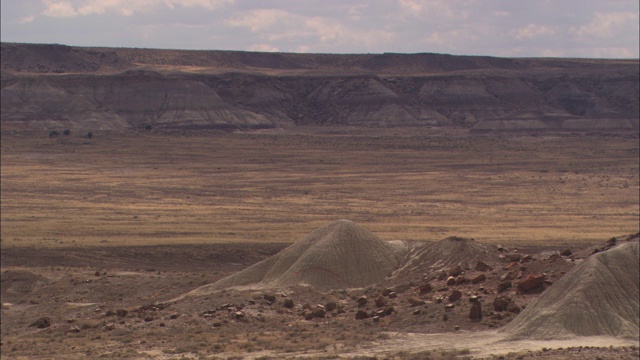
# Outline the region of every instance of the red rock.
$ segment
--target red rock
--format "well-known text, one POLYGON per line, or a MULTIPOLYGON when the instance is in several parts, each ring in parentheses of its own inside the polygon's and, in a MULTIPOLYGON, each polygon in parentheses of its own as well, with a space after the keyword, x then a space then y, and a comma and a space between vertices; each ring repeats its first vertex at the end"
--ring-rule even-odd
POLYGON ((477 284, 486 280, 486 278, 485 274, 482 273, 471 279, 471 283, 473 284, 477 284))
POLYGON ((541 286, 543 286, 546 279, 546 276, 543 274, 536 274, 534 275, 529 275, 519 282, 517 286, 517 289, 522 292, 525 293, 529 292, 541 286))

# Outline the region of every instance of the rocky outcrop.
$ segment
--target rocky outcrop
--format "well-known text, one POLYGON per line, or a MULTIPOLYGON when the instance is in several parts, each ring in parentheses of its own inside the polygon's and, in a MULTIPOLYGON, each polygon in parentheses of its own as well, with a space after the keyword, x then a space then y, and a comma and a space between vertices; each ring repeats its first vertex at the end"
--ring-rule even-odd
POLYGON ((35 45, 2 43, 2 130, 38 130, 69 129, 82 131, 99 130, 129 130, 151 125, 157 129, 204 129, 285 127, 300 125, 435 126, 463 126, 477 132, 498 131, 527 131, 638 130, 639 92, 638 61, 547 59, 510 59, 423 54, 340 55, 247 53, 241 52, 83 48, 58 45, 35 45))

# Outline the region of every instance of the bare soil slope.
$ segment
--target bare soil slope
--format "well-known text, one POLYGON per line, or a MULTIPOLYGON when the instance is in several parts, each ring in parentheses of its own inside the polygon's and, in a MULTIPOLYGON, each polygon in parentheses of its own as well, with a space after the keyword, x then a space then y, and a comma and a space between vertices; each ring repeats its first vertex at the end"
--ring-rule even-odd
POLYGON ((528 307, 517 317, 503 329, 512 338, 527 338, 539 340, 561 339, 576 336, 593 336, 604 335, 636 339, 640 336, 638 328, 639 321, 639 242, 621 244, 613 249, 591 256, 560 279, 542 294, 540 298, 528 307))
POLYGON ((297 285, 307 285, 321 289, 337 289, 362 288, 379 282, 386 278, 396 269, 403 254, 404 247, 392 245, 380 239, 362 227, 348 220, 339 220, 314 231, 304 238, 275 255, 236 274, 232 275, 213 284, 195 290, 189 295, 199 295, 233 287, 280 288, 297 285))
POLYGON ((639 106, 639 69, 637 60, 546 59, 520 59, 434 54, 366 54, 361 55, 299 54, 72 47, 60 45, 2 43, 2 130, 61 130, 66 128, 84 132, 100 129, 121 131, 152 126, 165 129, 278 128, 306 125, 357 125, 387 127, 461 126, 478 132, 497 131, 637 131, 639 106))

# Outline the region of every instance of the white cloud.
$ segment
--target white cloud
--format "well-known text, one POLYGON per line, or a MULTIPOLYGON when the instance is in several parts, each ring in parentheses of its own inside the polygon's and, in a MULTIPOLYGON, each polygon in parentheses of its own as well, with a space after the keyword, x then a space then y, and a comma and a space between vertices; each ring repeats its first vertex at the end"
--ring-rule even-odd
POLYGON ((610 37, 626 29, 635 27, 637 33, 638 25, 638 14, 629 12, 615 12, 613 13, 595 13, 592 19, 588 24, 572 28, 571 31, 576 34, 583 37, 589 37, 593 36, 600 37, 610 37))
POLYGON ((277 52, 281 51, 277 47, 267 44, 255 44, 250 46, 249 46, 247 50, 249 51, 268 52, 277 52))
POLYGON ((525 39, 529 39, 541 36, 552 36, 555 34, 555 30, 548 26, 533 24, 528 24, 527 26, 519 28, 512 32, 512 34, 516 39, 520 40, 525 39))
POLYGON ((246 27, 250 29, 254 32, 258 32, 272 27, 273 25, 278 24, 282 25, 283 21, 287 21, 296 20, 296 16, 282 10, 272 9, 258 9, 243 15, 235 17, 227 21, 227 24, 238 27, 246 27))
POLYGON ((30 15, 30 16, 23 17, 18 20, 20 24, 26 24, 30 23, 34 21, 35 17, 34 15, 30 15))
POLYGON ((77 11, 76 11, 71 3, 67 1, 60 1, 56 2, 52 1, 45 1, 46 8, 43 12, 44 15, 52 17, 73 17, 78 15, 77 11))
POLYGON ((188 8, 201 8, 207 10, 213 10, 226 4, 234 3, 234 0, 85 0, 70 2, 72 1, 60 1, 44 0, 45 8, 42 14, 52 17, 70 17, 82 15, 84 16, 96 14, 101 15, 110 12, 126 16, 131 16, 137 13, 149 13, 158 9, 167 8, 171 10, 177 7, 188 8))

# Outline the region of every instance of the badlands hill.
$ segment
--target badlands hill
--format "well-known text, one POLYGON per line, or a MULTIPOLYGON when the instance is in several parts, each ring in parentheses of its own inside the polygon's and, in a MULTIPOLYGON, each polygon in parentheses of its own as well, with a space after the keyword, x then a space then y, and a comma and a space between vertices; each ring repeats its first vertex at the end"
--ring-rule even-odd
POLYGON ((196 295, 234 287, 267 288, 280 288, 298 285, 307 285, 322 289, 337 289, 360 288, 380 282, 392 274, 399 264, 404 252, 404 246, 391 244, 380 239, 364 228, 348 220, 339 220, 316 230, 277 254, 244 270, 212 284, 194 290, 191 294, 196 295))
POLYGON ((639 98, 639 60, 549 59, 521 59, 433 54, 308 54, 69 47, 61 45, 1 43, 2 131, 70 129, 76 131, 114 130, 126 131, 144 128, 149 125, 156 129, 202 129, 290 127, 300 125, 340 125, 398 127, 421 126, 461 126, 477 131, 516 130, 537 131, 554 130, 571 131, 638 130, 639 98))
POLYGON ((533 303, 502 330, 513 338, 549 340, 578 336, 596 336, 600 335, 638 339, 640 335, 639 328, 639 283, 640 279, 639 266, 640 255, 638 242, 621 244, 613 249, 593 255, 574 268, 550 287, 533 303))

